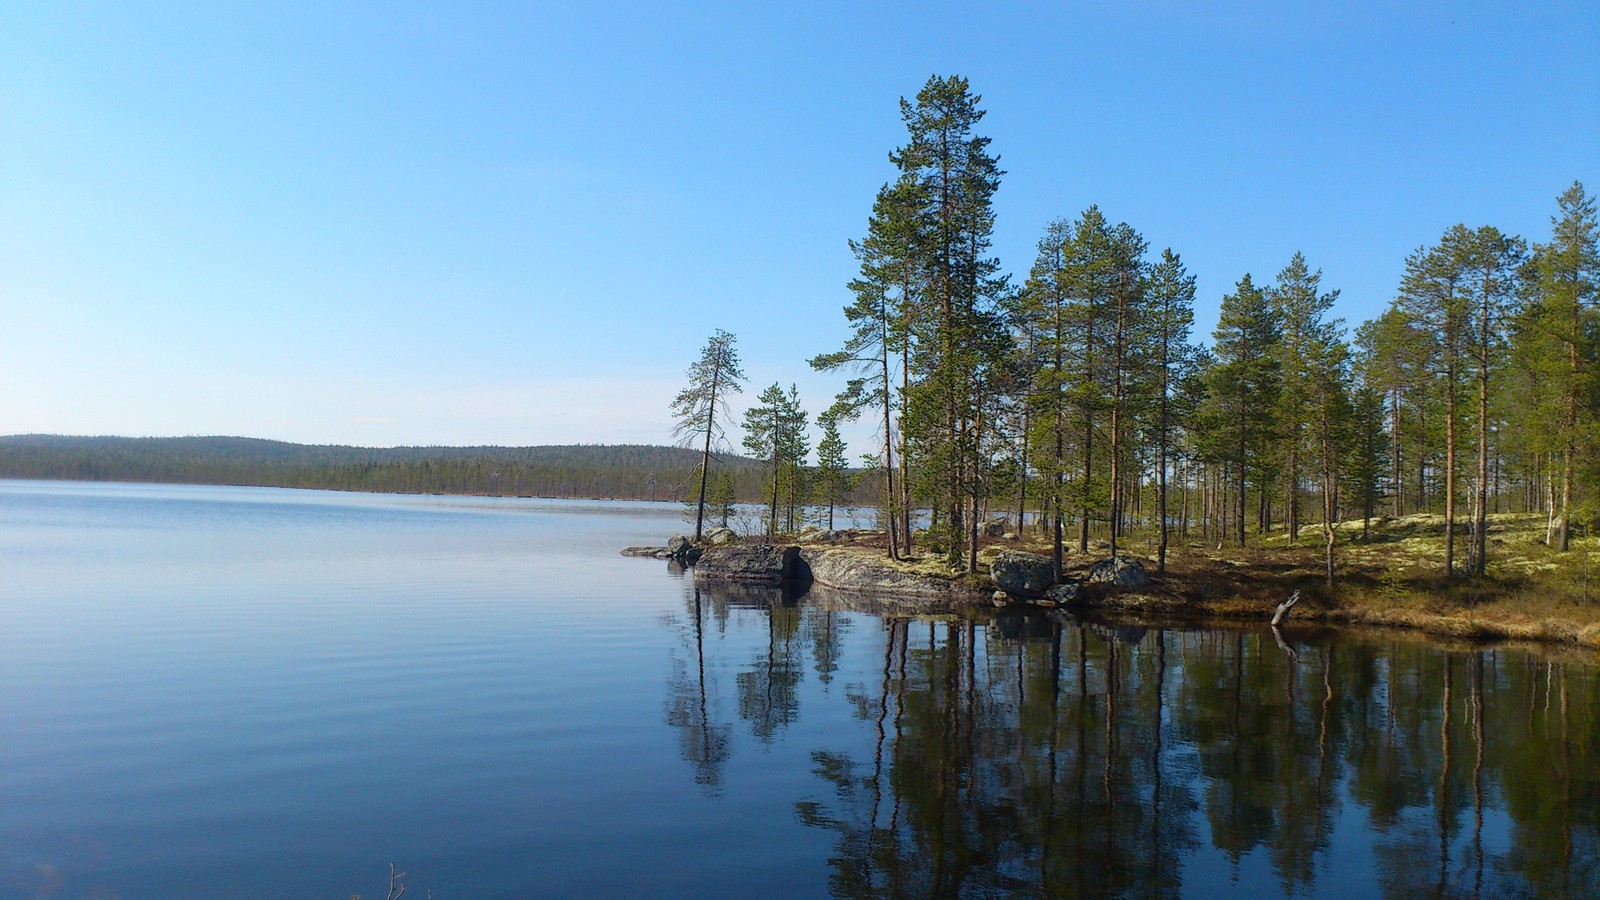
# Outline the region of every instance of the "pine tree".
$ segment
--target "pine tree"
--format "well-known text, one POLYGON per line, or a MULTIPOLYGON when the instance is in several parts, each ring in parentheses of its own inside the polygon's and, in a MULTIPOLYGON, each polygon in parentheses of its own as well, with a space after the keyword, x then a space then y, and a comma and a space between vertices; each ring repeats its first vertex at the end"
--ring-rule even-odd
POLYGON ((1490 433, 1494 427, 1490 417, 1491 371, 1499 368, 1505 342, 1505 322, 1518 289, 1516 275, 1525 262, 1525 244, 1520 238, 1505 235, 1492 226, 1483 226, 1472 233, 1467 250, 1467 279, 1472 302, 1468 315, 1468 337, 1466 353, 1475 369, 1476 397, 1477 464, 1472 506, 1472 527, 1468 563, 1469 572, 1480 579, 1486 572, 1490 433))
POLYGON ((1353 358, 1352 373, 1356 383, 1352 393, 1350 433, 1344 472, 1351 490, 1360 501, 1362 512, 1362 541, 1369 540, 1371 523, 1382 495, 1382 481, 1387 461, 1388 436, 1385 427, 1384 363, 1374 350, 1377 332, 1374 322, 1367 322, 1358 331, 1353 358))
POLYGON ((713 521, 717 522, 720 527, 728 528, 734 512, 737 499, 736 489, 732 473, 725 469, 720 469, 712 480, 707 499, 707 509, 713 521))
POLYGON ((1215 363, 1208 369, 1205 411, 1211 455, 1231 468, 1235 490, 1235 536, 1239 546, 1245 545, 1247 482, 1253 473, 1258 491, 1264 490, 1271 469, 1264 469, 1264 458, 1274 431, 1272 411, 1276 403, 1281 379, 1276 348, 1282 330, 1267 296, 1246 274, 1236 285, 1235 293, 1224 296, 1214 339, 1215 363))
POLYGON ((1320 469, 1323 532, 1325 545, 1325 579, 1329 586, 1333 585, 1335 574, 1336 519, 1341 465, 1350 441, 1351 412, 1349 394, 1349 350, 1340 333, 1342 326, 1336 321, 1323 324, 1318 335, 1306 348, 1305 410, 1309 417, 1308 430, 1312 436, 1313 456, 1320 469))
POLYGON ((981 314, 1006 287, 997 261, 988 255, 994 219, 992 199, 1002 173, 988 149, 989 139, 972 133, 983 114, 964 77, 930 78, 913 102, 901 99, 901 111, 909 142, 890 156, 907 184, 917 185, 921 270, 925 279, 921 301, 909 317, 917 377, 906 394, 907 441, 916 443, 926 470, 924 480, 943 512, 940 523, 950 565, 970 564, 966 544, 967 499, 974 495, 978 479, 970 467, 976 451, 977 377, 981 370, 974 343, 981 314))
POLYGON ((1116 229, 1109 225, 1097 206, 1090 206, 1073 225, 1071 240, 1066 244, 1064 265, 1057 277, 1067 298, 1067 329, 1064 335, 1065 353, 1077 362, 1067 377, 1065 397, 1076 413, 1077 478, 1070 489, 1077 508, 1079 553, 1087 553, 1090 525, 1096 514, 1109 512, 1110 491, 1095 474, 1096 443, 1099 415, 1111 405, 1107 401, 1113 390, 1105 366, 1109 354, 1107 337, 1112 331, 1113 292, 1125 269, 1117 250, 1116 229))
POLYGON ((1278 273, 1277 282, 1269 292, 1276 316, 1281 324, 1281 338, 1276 348, 1281 379, 1277 415, 1281 430, 1279 439, 1285 462, 1286 519, 1290 543, 1297 541, 1300 521, 1300 495, 1301 457, 1306 448, 1305 432, 1311 426, 1310 395, 1317 374, 1310 370, 1316 358, 1312 351, 1317 344, 1328 340, 1326 319, 1338 295, 1337 291, 1319 294, 1321 271, 1311 272, 1301 253, 1296 252, 1286 267, 1278 273))
POLYGON ((719 329, 708 341, 700 357, 687 371, 689 384, 676 396, 671 405, 675 437, 687 445, 703 437, 703 449, 696 508, 694 541, 699 542, 702 536, 707 483, 713 444, 721 445, 725 440, 723 424, 730 416, 727 405, 727 394, 741 392, 745 378, 734 346, 735 336, 719 329))
POLYGON ((1558 369, 1561 394, 1560 419, 1556 426, 1561 439, 1561 490, 1555 538, 1556 547, 1563 552, 1569 549, 1573 486, 1585 392, 1590 388, 1595 360, 1595 307, 1600 301, 1600 224, 1597 220, 1595 199, 1587 195, 1582 184, 1576 181, 1558 197, 1558 214, 1552 218, 1552 240, 1535 248, 1533 276, 1537 283, 1535 320, 1538 328, 1559 342, 1566 364, 1558 369))
POLYGON ((799 470, 809 450, 804 432, 807 420, 794 387, 787 394, 775 382, 758 396, 756 405, 746 410, 743 423, 745 434, 743 445, 751 455, 764 461, 768 468, 770 495, 767 535, 776 537, 780 496, 788 486, 791 500, 789 518, 793 517, 794 500, 799 494, 799 470))
POLYGON ((1447 578, 1455 574, 1454 558, 1458 463, 1459 401, 1461 397, 1465 350, 1470 338, 1469 326, 1471 306, 1467 285, 1473 234, 1460 224, 1449 228, 1436 246, 1419 248, 1408 257, 1397 304, 1427 340, 1431 359, 1431 371, 1437 374, 1438 389, 1444 399, 1444 494, 1445 538, 1444 571, 1447 578))
POLYGON ((902 385, 909 376, 909 341, 908 316, 919 300, 922 283, 921 241, 918 224, 920 185, 904 178, 893 186, 885 185, 878 193, 865 240, 849 244, 860 265, 859 275, 848 284, 857 300, 843 311, 853 331, 843 350, 814 357, 809 364, 819 371, 853 370, 863 377, 852 379, 836 401, 837 418, 854 419, 869 407, 880 413, 883 445, 881 457, 884 482, 883 508, 886 512, 889 558, 899 558, 902 546, 910 553, 909 515, 896 514, 907 501, 897 491, 895 468, 895 392, 892 371, 898 363, 902 385))
POLYGON ((1195 278, 1187 273, 1178 255, 1167 247, 1149 273, 1149 286, 1155 345, 1153 362, 1157 376, 1157 405, 1154 435, 1156 453, 1158 541, 1157 571, 1165 572, 1169 535, 1168 478, 1173 422, 1173 397, 1186 364, 1193 356, 1189 343, 1193 324, 1193 307, 1195 292, 1195 278))
POLYGON ((817 446, 818 462, 816 476, 819 502, 827 507, 827 528, 833 531, 835 506, 845 497, 850 487, 850 475, 847 455, 847 446, 838 429, 839 414, 836 407, 819 415, 818 424, 822 431, 822 436, 817 446))
POLYGON ((1148 349, 1145 339, 1149 322, 1142 260, 1147 244, 1137 232, 1125 223, 1119 223, 1112 231, 1109 292, 1111 329, 1108 343, 1111 386, 1110 451, 1110 553, 1115 558, 1118 538, 1122 535, 1127 504, 1126 491, 1127 472, 1125 440, 1134 420, 1138 404, 1135 390, 1148 349))
POLYGON ((810 472, 806 464, 810 449, 808 430, 809 417, 801 405, 796 386, 792 385, 785 399, 784 414, 786 429, 781 470, 784 480, 786 503, 786 530, 791 533, 797 530, 798 518, 811 491, 810 482, 810 472))
POLYGON ((1026 346, 1033 352, 1027 363, 1033 374, 1032 387, 1027 401, 1028 415, 1024 427, 1025 440, 1030 426, 1039 432, 1038 439, 1030 441, 1035 451, 1034 465, 1043 477, 1052 530, 1052 564, 1056 580, 1060 580, 1063 566, 1066 460, 1069 409, 1066 391, 1068 379, 1070 313, 1066 271, 1067 245, 1072 235, 1072 224, 1059 220, 1052 222, 1038 244, 1036 260, 1018 297, 1014 322, 1027 336, 1026 346))

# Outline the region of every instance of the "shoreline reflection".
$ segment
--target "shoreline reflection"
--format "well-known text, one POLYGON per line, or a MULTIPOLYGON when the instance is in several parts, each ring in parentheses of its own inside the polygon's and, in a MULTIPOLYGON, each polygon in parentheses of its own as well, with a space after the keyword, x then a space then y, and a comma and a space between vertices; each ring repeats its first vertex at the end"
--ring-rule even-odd
POLYGON ((1600 674, 1590 661, 1549 657, 1522 648, 1439 645, 1400 637, 1326 630, 1173 626, 1009 607, 996 613, 907 615, 892 603, 828 594, 799 597, 775 588, 700 586, 686 593, 688 653, 669 686, 669 714, 698 782, 716 796, 721 770, 742 740, 781 742, 814 704, 847 704, 858 732, 809 749, 820 793, 793 802, 801 823, 833 834, 829 865, 832 894, 849 897, 1020 894, 1056 896, 1167 895, 1252 889, 1285 894, 1382 894, 1392 896, 1593 896, 1600 887, 1600 674), (726 633, 733 609, 755 616, 767 630, 764 647, 729 666, 706 666, 708 629, 726 633), (803 679, 831 680, 848 671, 843 693, 799 691, 803 679), (707 697, 736 697, 737 719, 709 717, 707 697), (840 636, 867 656, 850 664, 840 636))

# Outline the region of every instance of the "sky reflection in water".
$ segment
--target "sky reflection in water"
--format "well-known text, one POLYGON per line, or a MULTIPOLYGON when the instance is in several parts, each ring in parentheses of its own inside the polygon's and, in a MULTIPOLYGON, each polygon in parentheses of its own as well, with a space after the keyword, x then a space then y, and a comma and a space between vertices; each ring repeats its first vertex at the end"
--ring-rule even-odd
POLYGON ((391 859, 436 896, 576 896, 607 892, 744 896, 1001 894, 1594 895, 1600 878, 1600 674, 1583 654, 1440 645, 1411 637, 1286 630, 1291 657, 1265 629, 1162 629, 1017 614, 897 618, 864 599, 818 589, 798 598, 760 589, 702 589, 658 562, 617 557, 620 546, 656 542, 681 525, 673 505, 386 497, 256 489, 0 482, 0 896, 380 895, 391 859))

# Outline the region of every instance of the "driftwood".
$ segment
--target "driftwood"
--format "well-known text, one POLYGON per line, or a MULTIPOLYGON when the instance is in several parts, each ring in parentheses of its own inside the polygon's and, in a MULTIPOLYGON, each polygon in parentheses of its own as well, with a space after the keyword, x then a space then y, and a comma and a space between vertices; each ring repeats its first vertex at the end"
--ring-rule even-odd
POLYGON ((1280 624, 1287 615, 1291 607, 1297 603, 1300 597, 1300 590, 1295 590, 1286 600, 1277 606, 1271 620, 1271 625, 1275 628, 1280 624))

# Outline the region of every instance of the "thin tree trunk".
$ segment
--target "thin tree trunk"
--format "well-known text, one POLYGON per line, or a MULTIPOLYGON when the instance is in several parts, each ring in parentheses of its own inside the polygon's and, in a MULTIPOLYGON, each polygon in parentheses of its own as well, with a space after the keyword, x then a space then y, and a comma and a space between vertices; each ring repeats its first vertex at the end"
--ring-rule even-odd
POLYGON ((1246 447, 1245 398, 1240 397, 1240 404, 1239 459, 1237 476, 1238 492, 1237 502, 1238 506, 1237 539, 1240 547, 1245 546, 1246 538, 1246 521, 1247 515, 1245 461, 1246 447))
POLYGON ((717 390, 719 385, 720 367, 714 367, 708 410, 708 416, 701 468, 701 475, 698 494, 694 543, 700 543, 702 536, 702 531, 709 464, 709 451, 712 435, 715 429, 716 401, 717 390))
POLYGON ((1558 552, 1567 552, 1570 547, 1570 523, 1569 514, 1573 480, 1580 366, 1578 343, 1581 333, 1581 327, 1579 298, 1575 292, 1573 299, 1572 326, 1568 348, 1569 373, 1565 411, 1560 512, 1556 535, 1558 552))
MULTIPOLYGON (((914 542, 912 528, 912 498, 909 477, 909 461, 906 447, 902 413, 901 443, 900 450, 901 499, 900 508, 903 542, 902 553, 907 558, 914 556, 914 542)), ((901 399, 903 405, 909 388, 909 351, 910 339, 908 335, 901 345, 901 399)))
POLYGON ((1300 437, 1297 423, 1291 423, 1290 433, 1289 466, 1287 483, 1288 499, 1288 536, 1290 544, 1297 543, 1300 524, 1299 488, 1299 465, 1300 437))
POLYGON ((1062 581, 1064 532, 1064 475, 1065 463, 1064 452, 1065 412, 1059 392, 1062 381, 1062 371, 1064 362, 1062 345, 1064 338, 1061 320, 1060 304, 1057 303, 1055 313, 1055 345, 1056 394, 1053 399, 1054 419, 1054 444, 1053 493, 1052 497, 1053 515, 1052 568, 1056 582, 1062 581))
POLYGON ((1457 457, 1456 438, 1457 400, 1456 363, 1453 346, 1447 351, 1450 355, 1446 365, 1447 417, 1446 432, 1445 513, 1445 538, 1444 571, 1446 577, 1454 576, 1454 527, 1456 511, 1456 475, 1457 457))
MULTIPOLYGON (((1094 421, 1092 401, 1089 397, 1092 392, 1085 391, 1084 409, 1083 488, 1083 501, 1081 505, 1079 528, 1079 553, 1086 554, 1088 550, 1088 544, 1090 513, 1089 499, 1092 482, 1092 452, 1094 421)), ((1091 308, 1086 330, 1085 349, 1085 383, 1093 383, 1093 313, 1091 308)), ((1091 296, 1090 302, 1092 307, 1093 300, 1091 296)))
POLYGON ((1397 386, 1391 389, 1391 415, 1392 489, 1393 514, 1396 519, 1403 515, 1403 472, 1401 446, 1401 420, 1400 391, 1397 386))
POLYGON ((1111 484, 1110 507, 1110 556, 1115 559, 1117 553, 1117 541, 1122 529, 1123 508, 1125 499, 1121 474, 1121 423, 1124 398, 1125 336, 1125 326, 1128 285, 1125 273, 1117 294, 1117 311, 1113 345, 1113 401, 1111 419, 1111 455, 1110 472, 1111 484))
POLYGON ((1492 280, 1486 270, 1484 278, 1478 347, 1478 411, 1477 484, 1475 485, 1473 542, 1471 564, 1472 576, 1482 579, 1486 570, 1487 491, 1489 474, 1488 455, 1489 416, 1488 407, 1490 338, 1492 325, 1490 295, 1492 280))
POLYGON ((1023 404, 1022 415, 1021 443, 1019 459, 1019 481, 1018 514, 1016 524, 1016 532, 1019 536, 1025 532, 1024 526, 1025 522, 1028 476, 1028 433, 1030 421, 1028 406, 1026 399, 1023 404))
POLYGON ((1547 531, 1546 542, 1547 546, 1555 546, 1558 529, 1556 513, 1557 503, 1555 478, 1548 474, 1548 468, 1546 473, 1544 490, 1541 495, 1541 502, 1545 509, 1547 520, 1547 531))
MULTIPOLYGON (((898 523, 896 514, 893 445, 891 387, 889 377, 889 347, 886 323, 881 334, 883 393, 883 404, 885 495, 885 506, 884 510, 888 535, 888 554, 890 559, 899 559, 898 523)), ((830 506, 830 531, 832 528, 832 515, 830 506)))
POLYGON ((977 557, 980 532, 980 498, 983 493, 979 471, 984 419, 983 412, 983 391, 978 387, 975 391, 976 399, 976 416, 973 427, 972 448, 972 458, 971 515, 969 525, 968 557, 966 571, 973 572, 977 571, 977 557))
POLYGON ((1156 470, 1157 480, 1157 509, 1158 525, 1157 572, 1164 573, 1168 546, 1168 485, 1169 399, 1170 355, 1169 336, 1167 332, 1169 316, 1164 310, 1162 320, 1161 369, 1160 392, 1158 417, 1156 470))
POLYGON ((1327 586, 1332 587, 1335 573, 1335 557, 1334 553, 1336 538, 1334 522, 1336 500, 1334 471, 1335 453, 1331 434, 1332 426, 1328 417, 1327 402, 1324 401, 1321 416, 1321 424, 1323 499, 1323 516, 1325 547, 1325 574, 1327 586))
POLYGON ((1479 421, 1477 478, 1475 504, 1474 540, 1472 566, 1472 574, 1481 579, 1486 571, 1488 482, 1489 478, 1488 435, 1489 428, 1488 415, 1488 389, 1487 346, 1482 347, 1486 358, 1481 365, 1479 379, 1478 413, 1479 421))

